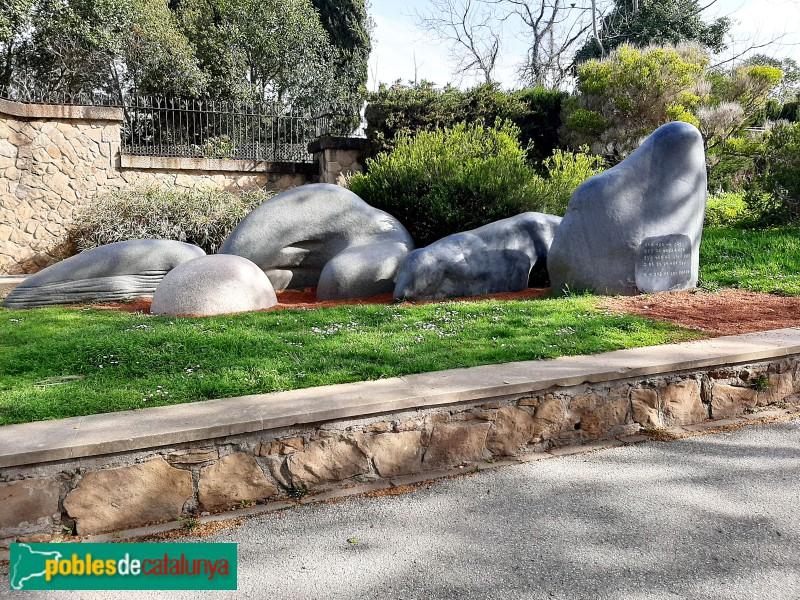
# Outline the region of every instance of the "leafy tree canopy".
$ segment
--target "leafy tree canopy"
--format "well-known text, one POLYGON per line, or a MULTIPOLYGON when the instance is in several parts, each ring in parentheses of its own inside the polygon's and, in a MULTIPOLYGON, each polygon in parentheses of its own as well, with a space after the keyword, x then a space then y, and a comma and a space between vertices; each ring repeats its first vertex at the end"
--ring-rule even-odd
POLYGON ((754 120, 766 105, 769 95, 782 80, 782 70, 768 65, 745 64, 726 70, 709 70, 707 53, 698 45, 638 48, 626 44, 614 50, 604 60, 591 60, 578 67, 578 94, 565 104, 563 133, 568 144, 574 147, 589 143, 595 152, 615 161, 621 159, 637 147, 640 140, 666 122, 680 120, 695 124, 703 135, 707 150, 724 143, 754 120))
POLYGON ((597 39, 591 37, 576 54, 576 64, 605 56, 612 50, 626 43, 638 46, 646 46, 652 44, 677 44, 683 42, 696 42, 709 49, 718 52, 724 48, 724 37, 731 24, 728 18, 720 18, 708 23, 702 19, 702 8, 696 0, 625 0, 615 0, 614 6, 610 13, 602 19, 598 32, 599 44, 597 39))
POLYGON ((369 38, 364 0, 341 2, 341 12, 317 0, 283 0, 6 0, 0 10, 0 85, 66 93, 91 92, 130 93, 245 100, 261 98, 308 106, 328 105, 358 107, 364 95, 369 38))

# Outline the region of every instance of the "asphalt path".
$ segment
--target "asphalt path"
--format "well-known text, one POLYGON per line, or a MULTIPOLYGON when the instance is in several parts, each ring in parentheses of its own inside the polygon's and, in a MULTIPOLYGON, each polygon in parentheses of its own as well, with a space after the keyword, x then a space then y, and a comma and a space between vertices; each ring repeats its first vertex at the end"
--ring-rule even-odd
POLYGON ((800 419, 794 421, 663 443, 654 442, 496 469, 420 487, 405 495, 376 498, 352 498, 333 504, 311 505, 247 520, 241 528, 225 530, 199 541, 238 542, 239 592, 26 592, 8 593, 7 573, 2 584, 5 595, 34 598, 303 598, 460 599, 476 598, 613 599, 800 599, 800 419))

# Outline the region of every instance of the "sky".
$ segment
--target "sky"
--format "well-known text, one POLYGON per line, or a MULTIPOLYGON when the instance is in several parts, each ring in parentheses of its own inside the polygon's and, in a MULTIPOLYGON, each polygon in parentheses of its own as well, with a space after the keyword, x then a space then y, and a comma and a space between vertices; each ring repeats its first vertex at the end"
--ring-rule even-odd
MULTIPOLYGON (((474 80, 459 81, 453 76, 447 47, 426 38, 425 34, 415 26, 413 14, 417 10, 424 11, 428 3, 424 0, 407 0, 401 3, 394 0, 371 0, 370 13, 375 22, 373 50, 370 59, 369 89, 374 91, 379 83, 391 83, 398 79, 405 81, 426 79, 440 85, 448 83, 464 86, 472 84, 474 80)), ((735 21, 731 31, 736 40, 769 40, 782 35, 781 41, 759 51, 779 58, 790 57, 800 62, 800 0, 718 0, 706 12, 708 20, 719 16, 728 16, 735 21)), ((506 39, 506 48, 501 54, 497 76, 502 86, 509 89, 519 86, 515 71, 516 64, 525 49, 521 40, 506 39)), ((734 51, 744 47, 744 41, 731 44, 734 51)), ((708 0, 700 0, 701 4, 708 4, 708 0)))

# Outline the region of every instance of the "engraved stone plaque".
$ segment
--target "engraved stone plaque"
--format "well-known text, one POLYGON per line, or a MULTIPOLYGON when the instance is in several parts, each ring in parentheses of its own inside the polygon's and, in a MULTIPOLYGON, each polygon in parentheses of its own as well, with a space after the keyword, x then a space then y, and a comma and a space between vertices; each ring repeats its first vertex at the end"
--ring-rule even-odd
POLYGON ((643 292, 649 293, 684 289, 688 287, 691 280, 692 266, 692 251, 691 242, 688 236, 683 234, 671 234, 669 235, 648 237, 643 240, 638 250, 635 267, 635 282, 638 289, 643 292))

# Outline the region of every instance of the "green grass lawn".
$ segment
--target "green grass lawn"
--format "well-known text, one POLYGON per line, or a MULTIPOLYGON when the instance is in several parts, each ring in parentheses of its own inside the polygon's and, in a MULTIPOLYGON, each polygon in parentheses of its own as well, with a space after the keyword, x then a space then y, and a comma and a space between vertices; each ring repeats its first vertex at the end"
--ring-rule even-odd
MULTIPOLYGON (((699 338, 700 334, 637 317, 613 315, 598 308, 603 299, 586 295, 555 299, 448 303, 417 306, 349 306, 312 310, 294 310, 200 319, 181 319, 92 310, 58 308, 29 310, 0 310, 0 425, 371 379, 452 368, 598 352, 699 338)), ((701 250, 701 285, 708 289, 726 286, 800 296, 800 228, 766 230, 706 229, 701 250)))
POLYGON ((598 308, 601 298, 583 296, 566 298, 511 301, 450 302, 417 306, 346 306, 313 310, 291 310, 208 318, 173 318, 95 310, 58 308, 0 311, 0 365, 0 424, 17 423, 371 379, 460 367, 590 353, 693 339, 702 334, 632 316, 615 315, 598 308))
POLYGON ((719 287, 735 287, 748 290, 795 296, 800 295, 800 227, 784 227, 775 229, 751 231, 725 228, 709 228, 704 230, 701 248, 700 269, 700 286, 712 290, 719 287))

